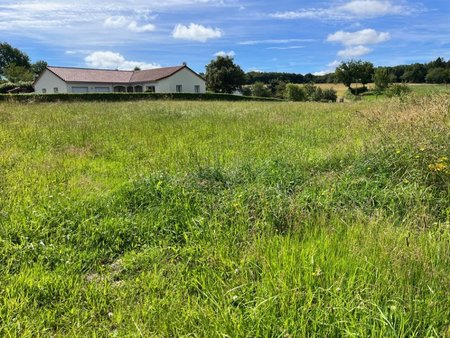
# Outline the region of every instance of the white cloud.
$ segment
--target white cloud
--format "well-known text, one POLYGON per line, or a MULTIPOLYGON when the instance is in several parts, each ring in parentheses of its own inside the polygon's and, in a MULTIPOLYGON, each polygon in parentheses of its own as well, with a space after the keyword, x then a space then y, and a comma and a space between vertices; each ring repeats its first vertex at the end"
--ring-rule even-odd
POLYGON ((359 46, 349 47, 345 49, 338 52, 337 54, 339 57, 346 58, 353 58, 362 56, 367 54, 373 51, 369 48, 361 45, 359 46))
POLYGON ((226 52, 224 51, 220 51, 216 53, 215 52, 214 56, 220 56, 224 57, 228 56, 229 57, 233 57, 235 56, 235 52, 233 51, 226 52))
POLYGON ((272 13, 271 16, 275 18, 284 19, 303 19, 338 20, 350 20, 366 18, 372 18, 390 15, 409 15, 418 10, 413 8, 398 4, 394 5, 391 0, 353 0, 344 4, 343 3, 328 7, 303 9, 291 11, 272 13))
POLYGON ((267 47, 267 49, 274 50, 285 50, 300 49, 304 48, 304 46, 296 45, 294 46, 278 47, 273 46, 271 47, 267 47))
POLYGON ((339 9, 346 12, 360 16, 371 17, 377 17, 386 15, 401 14, 407 9, 403 6, 397 5, 393 5, 390 1, 368 0, 354 0, 340 7, 339 9))
POLYGON ((155 29, 155 25, 151 24, 147 24, 139 26, 136 21, 131 21, 127 27, 131 31, 140 33, 141 32, 147 32, 154 31, 155 29))
POLYGON ((341 62, 337 60, 334 60, 334 61, 328 64, 326 69, 321 71, 315 72, 312 74, 319 76, 324 75, 335 72, 336 68, 341 64, 341 62))
POLYGON ((106 18, 103 25, 106 27, 111 28, 118 28, 126 26, 129 21, 128 19, 123 16, 112 16, 114 17, 110 17, 106 18))
POLYGON ((96 51, 86 56, 84 60, 89 67, 107 69, 133 70, 136 66, 142 69, 149 69, 162 67, 158 64, 154 63, 148 63, 136 61, 130 61, 125 59, 121 54, 109 51, 96 51))
POLYGON ((244 41, 237 43, 240 45, 248 45, 267 44, 283 44, 295 42, 309 42, 316 41, 313 39, 269 39, 265 40, 256 40, 244 41))
POLYGON ((377 44, 386 41, 390 39, 390 34, 386 32, 378 32, 373 29, 364 29, 359 31, 353 32, 349 32, 339 31, 333 34, 331 34, 327 37, 327 41, 332 42, 336 42, 341 43, 346 46, 366 45, 373 44, 377 44))
POLYGON ((272 17, 280 19, 314 19, 327 18, 331 18, 334 16, 332 11, 325 9, 314 8, 310 9, 304 9, 296 11, 293 11, 279 12, 271 14, 272 17))
POLYGON ((219 38, 223 36, 223 34, 221 30, 217 28, 206 27, 195 23, 190 23, 189 26, 181 25, 183 24, 178 24, 174 27, 172 35, 175 39, 179 39, 195 41, 205 42, 209 39, 219 38))
POLYGON ((131 19, 124 16, 114 16, 112 17, 108 17, 104 22, 104 27, 111 28, 126 28, 131 31, 139 33, 143 32, 147 32, 154 31, 156 26, 150 23, 142 25, 139 25, 136 21, 131 19))

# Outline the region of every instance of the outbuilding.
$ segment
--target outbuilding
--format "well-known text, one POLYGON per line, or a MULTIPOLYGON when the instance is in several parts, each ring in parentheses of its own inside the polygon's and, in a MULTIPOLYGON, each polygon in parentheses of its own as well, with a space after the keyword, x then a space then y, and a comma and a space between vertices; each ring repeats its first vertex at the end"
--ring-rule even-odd
POLYGON ((168 67, 154 69, 130 71, 82 68, 60 67, 48 66, 34 82, 35 93, 87 93, 94 92, 98 93, 119 92, 145 92, 168 93, 206 93, 206 87, 205 81, 201 76, 184 64, 180 66, 168 67))

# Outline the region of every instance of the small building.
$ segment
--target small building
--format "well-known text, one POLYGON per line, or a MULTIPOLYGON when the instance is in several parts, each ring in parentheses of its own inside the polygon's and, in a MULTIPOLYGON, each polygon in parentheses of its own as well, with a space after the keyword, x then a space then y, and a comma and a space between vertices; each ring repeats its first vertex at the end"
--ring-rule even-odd
POLYGON ((180 66, 159 68, 155 69, 129 71, 81 68, 61 67, 56 67, 48 66, 35 81, 33 85, 36 93, 98 93, 121 92, 145 92, 168 93, 206 93, 206 87, 205 80, 188 66, 184 64, 180 66))

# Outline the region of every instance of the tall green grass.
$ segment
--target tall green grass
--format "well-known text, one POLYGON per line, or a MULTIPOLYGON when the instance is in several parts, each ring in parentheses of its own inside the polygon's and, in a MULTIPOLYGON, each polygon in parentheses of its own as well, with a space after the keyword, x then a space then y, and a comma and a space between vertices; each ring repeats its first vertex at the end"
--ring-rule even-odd
POLYGON ((237 337, 362 336, 450 336, 450 174, 449 170, 450 142, 449 97, 442 96, 412 98, 374 103, 330 104, 301 103, 153 102, 105 103, 0 104, 0 336, 159 336, 237 337))

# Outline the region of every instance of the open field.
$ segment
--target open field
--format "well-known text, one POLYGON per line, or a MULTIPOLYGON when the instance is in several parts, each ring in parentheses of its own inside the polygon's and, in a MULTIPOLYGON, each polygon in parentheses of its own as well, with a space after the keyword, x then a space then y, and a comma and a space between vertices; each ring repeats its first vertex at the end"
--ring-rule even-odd
MULTIPOLYGON (((431 95, 437 93, 450 93, 450 86, 446 85, 432 84, 407 84, 412 90, 415 93, 419 95, 431 95)), ((347 87, 341 83, 333 84, 328 83, 324 84, 317 84, 315 85, 323 89, 328 89, 332 88, 332 89, 336 90, 338 97, 344 97, 347 90, 347 87)), ((374 89, 374 85, 375 84, 371 83, 366 85, 370 90, 374 89)), ((352 88, 356 88, 356 84, 352 84, 352 88)), ((362 84, 358 84, 358 88, 362 86, 362 84)))
MULTIPOLYGON (((340 83, 332 84, 334 83, 325 83, 321 84, 314 84, 317 86, 323 89, 333 89, 337 92, 337 96, 340 97, 344 97, 348 89, 344 84, 340 83)), ((366 86, 370 89, 371 89, 375 88, 373 84, 367 84, 366 86)), ((355 82, 353 85, 352 83, 352 88, 356 88, 357 84, 355 82)), ((362 87, 362 84, 358 84, 358 87, 362 87)))
POLYGON ((338 104, 271 102, 150 102, 22 104, 0 103, 0 337, 70 336, 193 337, 302 337, 309 336, 450 337, 450 96, 438 96, 338 104))

